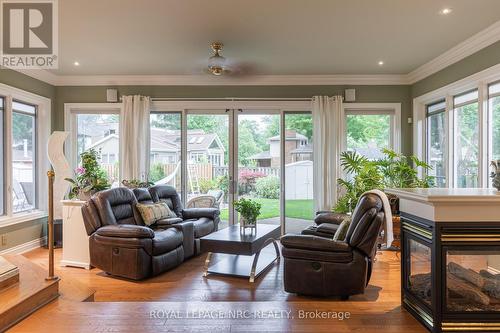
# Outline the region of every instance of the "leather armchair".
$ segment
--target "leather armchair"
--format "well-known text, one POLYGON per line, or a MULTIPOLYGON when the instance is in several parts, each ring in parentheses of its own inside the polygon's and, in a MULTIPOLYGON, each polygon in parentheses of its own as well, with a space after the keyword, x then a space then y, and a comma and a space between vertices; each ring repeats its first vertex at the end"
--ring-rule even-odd
POLYGON ((194 255, 201 253, 200 244, 200 238, 218 230, 218 226, 220 221, 220 211, 215 208, 184 208, 179 196, 175 188, 168 185, 156 185, 148 189, 154 202, 166 202, 170 209, 184 222, 189 222, 193 224, 194 236, 194 255))
POLYGON ((312 235, 329 238, 333 238, 333 237, 339 226, 342 222, 348 215, 346 214, 336 213, 329 211, 320 211, 316 213, 314 221, 315 225, 310 226, 302 231, 301 234, 306 235, 312 235))
POLYGON ((142 220, 136 211, 137 200, 133 192, 126 188, 115 188, 108 190, 102 191, 93 196, 82 208, 82 213, 86 230, 89 236, 90 257, 91 265, 99 268, 109 274, 131 279, 138 280, 157 275, 174 267, 183 262, 186 252, 193 253, 193 243, 189 241, 185 243, 184 239, 193 239, 193 230, 180 228, 152 228, 145 226, 142 220))
POLYGON ((347 232, 345 241, 337 241, 313 235, 286 235, 281 238, 282 252, 284 259, 284 286, 286 292, 316 296, 339 296, 343 299, 347 299, 351 295, 363 293, 370 280, 373 260, 376 253, 376 243, 385 217, 381 199, 373 194, 368 194, 360 198, 352 217, 352 221, 347 232))

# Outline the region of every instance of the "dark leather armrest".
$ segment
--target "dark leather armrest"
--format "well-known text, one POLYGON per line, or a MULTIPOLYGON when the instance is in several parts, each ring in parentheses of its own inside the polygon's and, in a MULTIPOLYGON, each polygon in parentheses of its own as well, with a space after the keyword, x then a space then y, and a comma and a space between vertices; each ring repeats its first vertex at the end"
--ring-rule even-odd
POLYGON ((172 225, 183 222, 184 221, 180 218, 175 217, 173 218, 169 218, 161 219, 155 222, 153 226, 162 227, 172 225))
POLYGON ((321 223, 323 224, 319 224, 316 229, 319 233, 320 232, 327 234, 331 234, 332 237, 332 239, 339 227, 339 225, 338 224, 328 223, 321 223))
POLYGON ((322 212, 318 212, 314 220, 314 222, 318 225, 325 223, 336 224, 341 224, 342 222, 348 215, 339 213, 335 213, 330 211, 320 211, 322 212))
POLYGON ((309 250, 315 251, 338 252, 350 252, 351 248, 346 242, 336 241, 321 237, 309 235, 284 235, 280 240, 282 245, 286 248, 291 248, 309 250))
POLYGON ((145 226, 129 225, 121 224, 123 225, 110 225, 99 228, 96 232, 97 235, 102 236, 110 237, 129 238, 154 238, 154 234, 153 230, 145 226))
POLYGON ((183 219, 187 220, 188 219, 195 219, 203 217, 209 218, 213 220, 215 220, 219 218, 220 212, 218 209, 214 208, 190 208, 186 209, 182 209, 182 215, 183 219))
POLYGON ((159 227, 163 229, 174 228, 182 232, 183 234, 183 240, 184 258, 186 259, 192 257, 194 254, 194 223, 188 221, 172 224, 159 225, 159 227))

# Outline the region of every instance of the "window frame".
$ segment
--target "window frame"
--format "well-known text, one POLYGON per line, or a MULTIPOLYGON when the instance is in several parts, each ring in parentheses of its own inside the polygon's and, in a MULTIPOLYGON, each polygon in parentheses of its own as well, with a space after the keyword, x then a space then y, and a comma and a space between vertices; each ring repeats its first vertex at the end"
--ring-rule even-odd
POLYGON ((429 123, 430 117, 435 115, 444 114, 445 121, 445 129, 444 127, 445 135, 445 139, 443 153, 443 159, 445 178, 445 182, 446 186, 443 188, 447 188, 449 184, 448 168, 447 168, 449 156, 448 155, 449 138, 448 134, 449 132, 448 119, 448 115, 446 105, 446 99, 443 98, 432 102, 425 105, 425 146, 426 148, 425 153, 425 157, 424 161, 430 165, 430 153, 427 148, 429 145, 430 140, 429 123), (440 103, 444 103, 444 107, 434 111, 429 111, 429 108, 435 105, 442 104, 440 103))
POLYGON ((50 168, 50 164, 46 154, 41 153, 47 149, 47 144, 51 129, 51 100, 45 97, 3 84, 0 84, 0 96, 4 97, 4 134, 3 138, 4 142, 3 166, 4 178, 4 214, 0 216, 0 226, 6 226, 46 217, 47 213, 45 208, 48 204, 46 192, 42 193, 43 189, 47 189, 48 183, 46 173, 50 168), (12 140, 13 100, 36 107, 35 120, 35 132, 34 161, 35 165, 34 169, 35 185, 34 190, 36 203, 35 208, 25 211, 13 212, 13 196, 12 192, 13 188, 12 155, 12 140))
MULTIPOLYGON (((30 211, 37 210, 39 207, 39 203, 38 201, 40 196, 39 191, 40 188, 38 183, 39 181, 39 177, 37 174, 36 170, 38 170, 38 158, 40 151, 38 145, 38 106, 17 99, 13 99, 11 115, 18 114, 30 117, 34 117, 33 118, 34 129, 33 127, 35 143, 32 148, 33 150, 33 165, 32 174, 34 181, 34 207, 30 209, 25 209, 15 212, 11 212, 14 214, 30 211), (35 112, 33 113, 28 112, 22 110, 14 109, 14 103, 18 103, 35 107, 35 112)), ((12 166, 13 159, 11 160, 11 168, 12 166)), ((12 146, 10 149, 12 150, 12 146)))
POLYGON ((452 140, 448 141, 453 145, 453 179, 449 179, 453 184, 454 188, 458 188, 458 167, 457 158, 458 154, 457 150, 458 130, 457 132, 458 124, 458 118, 457 114, 461 108, 469 105, 477 103, 478 105, 478 142, 480 147, 478 156, 479 161, 478 166, 478 174, 477 178, 478 184, 478 188, 482 187, 481 174, 481 156, 480 158, 481 152, 481 110, 479 104, 479 94, 480 96, 479 88, 475 89, 471 89, 458 94, 453 95, 452 98, 453 109, 451 110, 453 121, 453 127, 451 128, 451 132, 453 136, 452 140), (474 92, 477 91, 478 97, 467 101, 455 104, 456 100, 461 97, 469 94, 474 92))
POLYGON ((401 153, 401 103, 343 103, 342 128, 338 130, 342 137, 341 151, 347 151, 347 115, 390 115, 390 129, 389 148, 393 150, 397 153, 401 153))
MULTIPOLYGON (((454 97, 478 89, 479 135, 479 179, 478 188, 485 188, 490 186, 489 173, 489 146, 491 145, 489 137, 489 131, 490 121, 489 117, 488 94, 488 86, 500 81, 500 63, 487 69, 479 72, 435 90, 424 94, 413 99, 413 151, 414 155, 421 159, 426 157, 427 152, 426 133, 427 129, 426 122, 425 106, 430 103, 439 99, 446 99, 447 152, 446 175, 447 188, 456 188, 455 163, 454 127, 456 112, 455 113, 454 97)), ((419 175, 423 175, 423 169, 418 168, 419 175)))
MULTIPOLYGON (((492 162, 493 158, 493 108, 492 110, 493 103, 493 99, 498 98, 500 99, 500 91, 490 94, 490 87, 495 85, 500 86, 500 80, 498 80, 493 82, 489 82, 486 87, 487 91, 486 108, 487 106, 487 116, 486 114, 488 124, 487 127, 487 160, 492 162)), ((487 184, 489 188, 493 187, 491 178, 489 179, 487 184)))
MULTIPOLYGON (((123 133, 122 127, 122 109, 123 111, 122 103, 65 103, 64 108, 64 123, 65 131, 69 133, 68 139, 65 142, 65 154, 70 166, 73 170, 77 167, 78 159, 77 147, 78 143, 77 138, 78 136, 77 129, 78 131, 77 116, 81 114, 115 114, 119 115, 119 133, 123 133)), ((122 160, 123 156, 122 141, 120 138, 119 143, 118 159, 119 165, 123 165, 122 160)), ((122 168, 119 168, 119 179, 123 179, 122 174, 122 168)))

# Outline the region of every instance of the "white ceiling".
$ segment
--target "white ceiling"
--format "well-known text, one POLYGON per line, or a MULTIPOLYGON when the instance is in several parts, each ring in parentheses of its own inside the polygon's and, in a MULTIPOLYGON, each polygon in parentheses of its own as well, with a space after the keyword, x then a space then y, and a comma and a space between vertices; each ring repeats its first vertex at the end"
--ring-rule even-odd
POLYGON ((223 54, 231 61, 248 64, 259 74, 282 75, 355 74, 405 74, 428 62, 469 37, 500 20, 500 0, 262 0, 59 0, 59 69, 52 72, 59 75, 171 75, 200 74, 210 54, 209 43, 215 40, 221 40, 225 45, 223 54), (453 9, 452 13, 446 16, 438 14, 445 6, 453 9), (385 61, 385 66, 378 66, 379 59, 385 61), (76 60, 81 64, 78 68, 72 64, 76 60))

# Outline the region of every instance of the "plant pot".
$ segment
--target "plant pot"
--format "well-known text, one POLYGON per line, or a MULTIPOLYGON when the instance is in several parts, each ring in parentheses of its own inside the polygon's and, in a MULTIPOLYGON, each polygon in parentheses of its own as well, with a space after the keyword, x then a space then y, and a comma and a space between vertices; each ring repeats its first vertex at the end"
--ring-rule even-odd
POLYGON ((87 191, 79 190, 77 198, 82 201, 88 201, 91 197, 92 195, 96 193, 96 191, 87 191))
POLYGON ((492 183, 493 187, 497 189, 497 191, 500 191, 500 173, 496 173, 492 178, 492 183))
POLYGON ((240 218, 240 232, 241 230, 243 231, 247 228, 249 228, 256 231, 257 227, 257 221, 255 220, 252 221, 242 216, 240 218))

